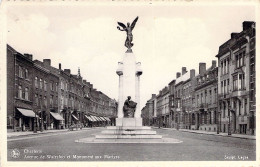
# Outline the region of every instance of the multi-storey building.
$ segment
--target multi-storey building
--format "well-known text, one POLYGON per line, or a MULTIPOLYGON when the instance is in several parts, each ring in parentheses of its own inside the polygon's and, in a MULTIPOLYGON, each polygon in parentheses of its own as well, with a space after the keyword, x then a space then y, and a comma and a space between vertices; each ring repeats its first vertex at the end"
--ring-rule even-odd
POLYGON ((195 122, 195 124, 196 125, 191 128, 193 129, 200 130, 213 131, 217 131, 218 122, 218 118, 217 97, 217 90, 218 86, 217 85, 218 81, 217 79, 218 73, 218 69, 216 65, 216 61, 214 59, 212 62, 212 66, 208 69, 206 71, 206 63, 200 63, 199 66, 199 73, 200 74, 195 77, 195 86, 194 91, 195 97, 196 111, 192 114, 192 118, 193 126, 195 122))
POLYGON ((34 97, 32 92, 33 76, 34 67, 33 66, 32 55, 26 54, 22 54, 13 49, 11 46, 7 45, 7 128, 15 130, 33 130, 34 126, 33 124, 37 116, 33 111, 33 101, 34 97))
POLYGON ((219 64, 218 79, 218 83, 219 105, 221 113, 221 126, 220 130, 223 132, 227 132, 245 134, 255 134, 255 111, 254 107, 255 101, 255 38, 255 22, 251 22, 245 21, 243 24, 243 31, 239 33, 231 33, 231 39, 230 39, 219 47, 219 51, 216 56, 218 59, 219 64))
MULTIPOLYGON (((58 107, 58 89, 59 77, 57 73, 55 73, 55 71, 51 69, 51 60, 49 59, 44 59, 43 62, 36 60, 34 62, 33 79, 34 77, 33 84, 33 90, 34 102, 33 109, 34 107, 34 112, 39 115, 40 119, 37 122, 37 127, 44 128, 45 130, 48 129, 60 129, 60 120, 56 120, 55 118, 51 118, 51 114, 56 116, 59 110, 58 107)), ((58 117, 61 119, 61 116, 58 117)))
POLYGON ((187 129, 191 129, 192 123, 192 114, 194 111, 194 101, 195 103, 194 94, 194 84, 195 84, 194 80, 195 74, 195 70, 193 69, 186 73, 188 79, 184 81, 183 80, 182 87, 182 94, 181 101, 184 120, 183 121, 183 128, 187 129))
POLYGON ((59 64, 59 69, 52 67, 50 59, 44 59, 43 62, 36 60, 32 61, 32 55, 26 54, 21 54, 8 45, 7 46, 7 105, 7 128, 18 130, 40 130, 68 128, 75 124, 83 124, 87 126, 93 125, 93 121, 96 126, 109 124, 111 125, 115 125, 115 119, 117 116, 117 102, 101 92, 93 89, 93 85, 82 78, 79 69, 77 75, 71 74, 70 69, 61 70, 61 64, 59 64))
POLYGON ((169 89, 170 88, 166 87, 162 89, 159 93, 157 97, 156 105, 157 111, 157 116, 159 123, 160 126, 164 126, 168 127, 169 125, 169 89))
POLYGON ((175 123, 174 127, 179 128, 183 128, 185 127, 185 123, 184 120, 185 111, 183 107, 182 103, 184 99, 183 94, 183 82, 189 79, 190 76, 189 72, 186 71, 186 67, 182 67, 182 73, 177 72, 176 75, 175 87, 175 91, 174 106, 175 106, 174 111, 174 123, 175 123))
POLYGON ((169 119, 169 127, 173 128, 177 128, 173 125, 176 125, 176 122, 174 120, 174 110, 175 112, 174 108, 175 108, 174 102, 175 96, 175 82, 176 80, 175 79, 173 80, 168 84, 169 90, 169 114, 170 112, 169 116, 170 114, 169 119))
POLYGON ((148 100, 142 110, 141 109, 143 121, 143 125, 147 125, 150 126, 154 125, 156 121, 155 116, 156 111, 155 107, 156 107, 155 103, 156 95, 154 94, 153 93, 151 99, 148 100))

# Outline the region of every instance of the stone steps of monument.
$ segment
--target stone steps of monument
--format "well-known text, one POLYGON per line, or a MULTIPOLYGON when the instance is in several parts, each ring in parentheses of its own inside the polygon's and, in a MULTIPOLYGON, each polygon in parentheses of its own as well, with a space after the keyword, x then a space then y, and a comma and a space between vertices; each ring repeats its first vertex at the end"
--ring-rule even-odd
POLYGON ((140 143, 138 144, 143 143, 167 143, 167 141, 165 141, 165 140, 161 138, 153 139, 144 139, 136 138, 132 138, 130 139, 94 139, 90 142, 95 143, 138 143, 136 144, 140 143))
POLYGON ((95 138, 98 139, 160 139, 163 137, 160 135, 96 135, 95 138))
POLYGON ((151 130, 151 127, 145 126, 109 126, 108 125, 107 130, 128 130, 126 129, 131 130, 151 130))
POLYGON ((130 131, 126 130, 105 130, 100 133, 102 134, 121 134, 125 135, 127 134, 132 135, 130 134, 143 135, 141 134, 148 135, 146 134, 151 135, 156 135, 156 131, 146 130, 128 130, 130 131))

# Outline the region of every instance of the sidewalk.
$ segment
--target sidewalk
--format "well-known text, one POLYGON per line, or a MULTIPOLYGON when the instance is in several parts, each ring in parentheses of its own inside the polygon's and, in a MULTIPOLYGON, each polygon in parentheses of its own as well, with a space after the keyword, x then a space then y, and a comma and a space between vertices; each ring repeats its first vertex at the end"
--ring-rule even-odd
MULTIPOLYGON (((66 132, 70 132, 69 129, 57 129, 53 130, 45 130, 41 132, 42 131, 37 131, 37 133, 32 132, 34 131, 29 131, 13 132, 14 131, 10 132, 7 132, 7 138, 15 137, 20 136, 38 135, 41 134, 55 133, 66 132)), ((79 127, 78 130, 74 129, 73 131, 78 131, 91 129, 92 128, 87 128, 85 127, 81 129, 79 127)))
MULTIPOLYGON (((228 135, 227 133, 222 133, 221 131, 218 135, 217 132, 213 132, 198 130, 181 129, 179 129, 179 130, 179 131, 193 133, 201 134, 212 135, 220 136, 229 137, 237 138, 246 139, 256 140, 256 136, 252 135, 235 134, 228 135)), ((172 128, 160 128, 163 129, 172 130, 176 130, 178 129, 172 128)), ((152 127, 155 128, 159 128, 157 127, 152 127)))

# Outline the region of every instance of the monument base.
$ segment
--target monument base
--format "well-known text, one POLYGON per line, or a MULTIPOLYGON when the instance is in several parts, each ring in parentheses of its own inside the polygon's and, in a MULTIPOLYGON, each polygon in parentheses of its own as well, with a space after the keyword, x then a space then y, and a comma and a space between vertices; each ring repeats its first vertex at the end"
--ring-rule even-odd
POLYGON ((126 126, 131 127, 142 126, 142 118, 116 118, 116 126, 124 126, 122 127, 126 126))

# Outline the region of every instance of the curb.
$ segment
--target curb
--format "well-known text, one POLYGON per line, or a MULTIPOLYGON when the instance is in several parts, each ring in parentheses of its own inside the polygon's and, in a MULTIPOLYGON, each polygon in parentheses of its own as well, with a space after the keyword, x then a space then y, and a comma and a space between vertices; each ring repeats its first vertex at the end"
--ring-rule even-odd
MULTIPOLYGON (((177 130, 181 132, 193 133, 198 134, 212 135, 217 136, 227 137, 238 138, 242 139, 257 140, 253 138, 241 137, 243 136, 239 137, 241 136, 235 136, 229 135, 231 136, 227 135, 215 134, 204 133, 191 131, 181 130, 177 130)), ((165 130, 173 130, 177 131, 176 129, 167 128, 163 128, 153 127, 153 128, 165 130)))
POLYGON ((244 137, 236 136, 228 135, 214 134, 203 133, 190 131, 187 131, 179 130, 183 132, 193 133, 200 134, 211 135, 218 136, 227 137, 238 138, 243 139, 256 140, 256 139, 244 137))
POLYGON ((11 139, 17 137, 23 137, 28 136, 41 135, 53 133, 57 133, 70 132, 77 131, 88 130, 90 129, 86 129, 76 130, 71 131, 68 129, 65 130, 52 132, 53 131, 48 131, 43 133, 41 132, 34 133, 28 134, 23 134, 15 136, 10 136, 9 138, 7 133, 7 139, 11 139))

